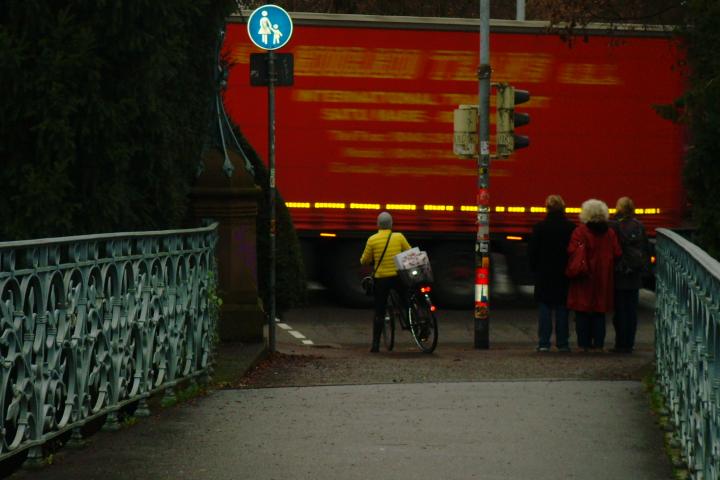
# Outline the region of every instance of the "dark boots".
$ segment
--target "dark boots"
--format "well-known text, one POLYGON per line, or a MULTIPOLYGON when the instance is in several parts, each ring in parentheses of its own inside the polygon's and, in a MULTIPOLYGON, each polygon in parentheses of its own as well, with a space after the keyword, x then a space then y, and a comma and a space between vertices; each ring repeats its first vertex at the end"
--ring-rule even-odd
POLYGON ((375 353, 379 352, 379 347, 381 334, 383 325, 382 321, 378 322, 376 318, 373 323, 373 327, 372 346, 370 352, 375 353))

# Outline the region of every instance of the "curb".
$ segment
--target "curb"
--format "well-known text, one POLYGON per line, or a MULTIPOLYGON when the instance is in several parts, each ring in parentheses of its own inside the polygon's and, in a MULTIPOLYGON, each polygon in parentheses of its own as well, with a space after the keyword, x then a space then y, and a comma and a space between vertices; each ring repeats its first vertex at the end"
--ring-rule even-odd
POLYGON ((244 376, 259 363, 268 356, 269 351, 265 341, 256 343, 243 343, 235 342, 221 343, 217 346, 213 380, 212 379, 213 388, 228 388, 235 384, 238 380, 244 376))

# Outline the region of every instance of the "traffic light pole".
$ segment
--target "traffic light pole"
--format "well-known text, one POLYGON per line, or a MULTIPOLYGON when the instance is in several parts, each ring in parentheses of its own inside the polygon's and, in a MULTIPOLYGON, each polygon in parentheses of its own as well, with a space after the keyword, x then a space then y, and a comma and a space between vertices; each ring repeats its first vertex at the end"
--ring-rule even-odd
POLYGON ((268 157, 269 179, 269 239, 270 243, 269 248, 269 306, 268 329, 269 351, 276 352, 276 327, 275 323, 276 313, 276 219, 275 154, 275 86, 276 80, 275 53, 271 50, 268 54, 268 106, 269 110, 268 131, 269 153, 268 157))
POLYGON ((490 0, 480 0, 480 64, 478 68, 479 98, 479 119, 478 138, 480 147, 478 157, 477 216, 478 228, 475 247, 475 297, 474 320, 474 349, 489 349, 489 326, 490 320, 489 301, 490 255, 489 219, 490 215, 489 190, 490 145, 489 130, 489 108, 491 84, 491 75, 489 41, 490 0))

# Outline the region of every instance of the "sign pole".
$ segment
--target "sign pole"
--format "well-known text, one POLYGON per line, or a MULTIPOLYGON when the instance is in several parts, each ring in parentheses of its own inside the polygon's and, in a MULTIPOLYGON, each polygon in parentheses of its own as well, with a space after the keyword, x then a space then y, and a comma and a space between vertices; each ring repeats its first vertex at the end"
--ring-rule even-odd
POLYGON ((275 167, 275 83, 276 79, 275 64, 275 55, 273 51, 268 51, 268 103, 269 119, 268 123, 269 129, 268 133, 269 149, 269 200, 270 220, 269 230, 270 238, 269 253, 270 273, 269 278, 270 300, 270 314, 268 320, 269 351, 275 353, 276 349, 276 239, 276 204, 275 167))
MULTIPOLYGON (((288 84, 288 78, 278 83, 278 58, 273 51, 286 45, 292 36, 293 28, 292 20, 287 12, 277 5, 268 4, 260 7, 253 11, 247 20, 247 30, 250 40, 258 47, 267 51, 268 121, 268 159, 269 179, 268 183, 269 225, 269 286, 268 347, 270 352, 276 352, 276 259, 276 236, 277 232, 276 211, 275 144, 275 85, 292 85, 292 79, 288 84)), ((261 72, 252 70, 253 57, 251 54, 251 85, 263 85, 261 72)), ((280 70, 288 70, 288 64, 290 72, 285 71, 284 77, 292 76, 292 58, 285 56, 285 63, 281 57, 280 70)))
POLYGON ((478 157, 478 182, 477 193, 478 229, 475 248, 475 298, 474 321, 474 349, 489 349, 489 325, 490 321, 489 302, 490 256, 489 218, 490 214, 489 176, 490 158, 489 133, 489 106, 491 69, 490 65, 489 32, 490 0, 480 0, 480 63, 478 69, 479 95, 479 109, 478 136, 480 147, 478 157))

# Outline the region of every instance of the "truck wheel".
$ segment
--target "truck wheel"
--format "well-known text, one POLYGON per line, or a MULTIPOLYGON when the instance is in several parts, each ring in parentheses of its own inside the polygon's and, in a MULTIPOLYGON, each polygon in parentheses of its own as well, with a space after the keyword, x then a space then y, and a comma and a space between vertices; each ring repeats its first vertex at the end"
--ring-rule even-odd
POLYGON ((528 246, 527 242, 506 242, 503 246, 503 251, 507 253, 505 256, 507 263, 508 272, 512 281, 514 286, 525 285, 533 285, 533 276, 529 267, 528 246))
POLYGON ((474 265, 473 246, 472 242, 453 242, 439 245, 431 250, 430 258, 434 277, 432 297, 440 307, 455 309, 472 309, 474 300, 474 265))
POLYGON ((360 266, 359 260, 364 248, 364 242, 357 241, 339 242, 332 251, 327 253, 324 263, 324 272, 325 284, 331 291, 334 297, 347 306, 357 308, 372 308, 374 298, 366 296, 361 286, 361 280, 364 276, 373 273, 369 268, 360 266))

